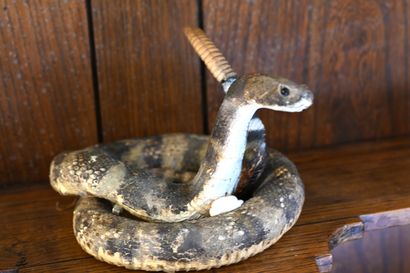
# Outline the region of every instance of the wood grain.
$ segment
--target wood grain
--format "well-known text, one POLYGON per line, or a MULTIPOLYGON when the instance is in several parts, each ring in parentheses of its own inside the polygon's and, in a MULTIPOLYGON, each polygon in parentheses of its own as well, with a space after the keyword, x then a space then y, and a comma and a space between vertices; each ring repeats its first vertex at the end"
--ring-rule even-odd
POLYGON ((86 12, 84 2, 79 0, 67 1, 2 1, 0 12, 0 137, 0 187, 20 183, 46 182, 48 175, 49 163, 54 155, 63 150, 77 148, 90 145, 96 141, 96 127, 93 92, 92 87, 86 12))
POLYGON ((201 133, 203 129, 201 103, 200 74, 199 61, 183 34, 183 26, 197 26, 197 9, 196 2, 187 0, 175 1, 117 1, 99 0, 92 2, 93 16, 101 108, 104 141, 139 136, 153 135, 174 132, 182 132, 201 133))
POLYGON ((400 207, 400 203, 404 206, 410 206, 410 200, 406 200, 410 195, 410 183, 408 183, 410 160, 410 142, 408 138, 404 138, 393 141, 382 141, 343 145, 329 148, 303 152, 292 153, 288 156, 296 165, 305 184, 306 199, 303 213, 298 223, 308 223, 344 217, 351 217, 362 214, 373 213, 376 204, 384 207, 388 210, 400 207), (339 210, 342 203, 345 210, 339 210))
MULTIPOLYGON (((329 252, 327 245, 328 236, 338 228, 346 224, 359 221, 358 215, 388 210, 410 207, 410 186, 407 179, 410 175, 410 137, 395 140, 372 142, 361 144, 347 145, 290 154, 290 158, 296 163, 304 180, 306 192, 306 201, 300 218, 294 227, 277 243, 264 252, 238 264, 204 272, 294 272, 309 273, 316 272, 315 257, 329 252)), ((0 221, 0 270, 20 268, 20 272, 128 272, 128 271, 100 262, 87 255, 77 244, 72 231, 72 207, 61 211, 56 211, 56 201, 66 205, 72 200, 60 196, 49 188, 39 187, 6 192, 0 195, 0 210, 2 214, 0 221)))
MULTIPOLYGON (((315 94, 314 107, 300 114, 276 113, 263 111, 261 116, 266 125, 269 145, 285 150, 295 150, 341 143, 406 135, 410 134, 410 118, 409 22, 410 10, 408 0, 370 1, 338 0, 270 1, 259 0, 249 1, 223 0, 219 1, 204 0, 203 7, 205 29, 239 74, 257 72, 287 77, 297 82, 308 84, 315 94)), ((215 114, 223 96, 216 83, 208 74, 207 81, 207 91, 209 110, 209 126, 212 127, 215 121, 215 114)))
POLYGON ((269 146, 294 151, 342 143, 410 135, 410 26, 410 0, 366 1, 340 0, 269 1, 265 0, 246 1, 224 0, 220 1, 158 0, 117 1, 97 0, 91 2, 91 20, 94 37, 89 35, 85 0, 23 1, 1 1, 0 20, 0 136, 0 187, 13 184, 45 181, 52 156, 63 150, 80 148, 97 142, 97 134, 101 134, 104 141, 174 132, 205 133, 212 127, 223 95, 215 80, 208 75, 206 79, 206 90, 201 90, 201 76, 199 60, 182 33, 183 26, 195 26, 203 20, 206 31, 240 74, 256 72, 283 76, 309 85, 316 95, 314 107, 300 114, 277 113, 262 111, 261 116, 267 126, 269 146), (91 68, 92 64, 96 66, 96 94, 99 99, 95 107, 91 68), (90 39, 95 42, 96 63, 90 64, 90 39), (101 132, 97 132, 96 117, 101 119, 101 132))

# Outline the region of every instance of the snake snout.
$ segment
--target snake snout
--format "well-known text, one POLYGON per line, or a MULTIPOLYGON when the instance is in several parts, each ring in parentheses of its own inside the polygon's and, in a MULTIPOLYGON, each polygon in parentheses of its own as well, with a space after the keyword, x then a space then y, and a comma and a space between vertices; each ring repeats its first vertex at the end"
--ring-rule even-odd
POLYGON ((309 90, 306 91, 306 92, 302 94, 302 99, 306 100, 312 103, 313 103, 314 97, 313 93, 309 90))

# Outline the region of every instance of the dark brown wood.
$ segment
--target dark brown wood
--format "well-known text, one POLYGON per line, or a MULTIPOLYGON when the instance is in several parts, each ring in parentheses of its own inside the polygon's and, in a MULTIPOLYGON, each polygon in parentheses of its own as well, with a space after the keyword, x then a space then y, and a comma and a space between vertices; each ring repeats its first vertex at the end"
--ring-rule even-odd
POLYGON ((288 156, 296 165, 306 186, 306 197, 305 206, 299 222, 308 223, 320 221, 327 219, 337 219, 343 217, 349 217, 376 212, 373 207, 376 203, 388 210, 402 208, 399 204, 407 203, 406 199, 410 196, 410 183, 408 183, 410 160, 410 141, 405 138, 392 141, 385 141, 369 142, 361 144, 351 144, 305 152, 292 153, 288 156), (339 209, 343 203, 344 210, 339 209))
MULTIPOLYGON (((337 0, 287 1, 266 1, 262 0, 246 1, 224 0, 220 1, 204 0, 204 23, 206 32, 226 56, 228 60, 239 74, 257 72, 287 77, 297 82, 308 84, 315 94, 315 101, 312 108, 300 114, 263 112, 261 116, 266 125, 269 144, 282 150, 294 150, 340 143, 405 135, 410 134, 410 106, 409 29, 410 3, 406 0, 372 1, 337 0)), ((223 96, 214 79, 207 74, 207 90, 209 110, 209 127, 213 126, 217 110, 223 96)))
MULTIPOLYGON (((301 216, 296 225, 277 243, 264 252, 238 264, 206 272, 309 272, 317 272, 315 257, 328 252, 328 237, 338 228, 358 221, 357 216, 382 211, 410 207, 410 186, 408 179, 410 172, 410 138, 389 141, 381 141, 362 144, 348 145, 290 154, 290 158, 297 164, 306 187, 306 202, 301 216)), ((0 227, 0 270, 19 268, 21 272, 127 272, 127 271, 95 260, 82 251, 76 242, 72 230, 72 207, 61 211, 56 210, 56 203, 68 204, 73 200, 61 197, 49 188, 41 187, 4 192, 0 197, 0 227)))
POLYGON ((0 157, 0 187, 20 183, 47 182, 49 164, 53 156, 62 150, 77 148, 90 145, 97 141, 94 103, 91 73, 86 13, 84 1, 79 0, 67 1, 1 1, 0 12, 0 157))
POLYGON ((205 121, 209 118, 208 128, 212 128, 223 95, 215 80, 207 75, 207 102, 202 102, 200 66, 196 55, 182 33, 183 26, 197 26, 202 12, 206 31, 240 74, 256 72, 280 75, 309 84, 316 96, 314 107, 300 114, 277 113, 262 111, 261 116, 267 126, 268 144, 281 150, 297 150, 346 142, 385 138, 410 134, 410 18, 410 0, 366 1, 340 0, 266 1, 203 0, 203 7, 198 7, 198 1, 182 0, 163 1, 159 0, 118 1, 96 0, 91 2, 94 37, 90 37, 87 29, 86 2, 81 0, 64 1, 42 0, 38 1, 2 1, 0 21, 0 173, 0 186, 45 181, 52 156, 63 150, 84 147, 97 142, 97 134, 89 48, 89 38, 95 38, 96 62, 99 90, 99 107, 104 141, 174 132, 203 133, 205 121))
POLYGON ((124 1, 98 0, 92 2, 100 95, 103 132, 103 141, 140 136, 153 135, 174 132, 182 132, 201 133, 203 129, 202 117, 199 61, 183 33, 183 26, 197 26, 197 8, 196 1, 183 0, 179 1, 124 1))

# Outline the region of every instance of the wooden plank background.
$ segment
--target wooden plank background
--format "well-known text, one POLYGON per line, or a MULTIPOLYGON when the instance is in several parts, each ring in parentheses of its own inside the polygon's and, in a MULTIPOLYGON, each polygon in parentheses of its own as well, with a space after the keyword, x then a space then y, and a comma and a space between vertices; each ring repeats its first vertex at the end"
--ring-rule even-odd
POLYGON ((49 164, 52 157, 57 153, 66 149, 72 149, 90 145, 97 141, 94 99, 91 77, 86 11, 83 0, 65 1, 43 0, 41 1, 1 1, 0 12, 0 154, 0 186, 33 182, 47 183, 49 164))
POLYGON ((95 41, 102 120, 103 141, 109 141, 129 137, 153 135, 171 132, 181 132, 202 133, 203 127, 201 105, 200 72, 199 61, 183 34, 182 30, 183 26, 197 26, 197 9, 196 2, 189 0, 167 1, 158 0, 150 1, 123 1, 101 0, 93 2, 93 23, 95 34, 95 41))
POLYGON ((212 128, 223 95, 215 80, 201 72, 200 62, 181 33, 182 26, 202 26, 224 53, 239 74, 259 72, 287 77, 295 81, 308 84, 315 94, 315 105, 307 111, 299 114, 277 113, 262 111, 262 116, 267 128, 269 145, 284 151, 297 150, 342 143, 410 135, 410 107, 409 28, 410 0, 366 1, 340 0, 239 1, 235 0, 203 1, 176 0, 164 1, 53 0, 29 1, 1 1, 0 12, 0 167, 0 187, 25 183, 48 183, 48 165, 53 156, 63 150, 84 147, 100 141, 173 132, 206 133, 212 128))
MULTIPOLYGON (((286 77, 298 82, 306 83, 313 91, 315 95, 314 106, 306 112, 295 114, 265 112, 261 115, 267 126, 269 144, 283 150, 295 150, 327 145, 371 139, 376 139, 409 134, 410 130, 409 59, 409 28, 408 23, 410 14, 409 1, 395 1, 318 0, 314 1, 301 0, 277 1, 258 0, 254 1, 223 0, 219 1, 205 0, 203 9, 205 30, 240 74, 258 72, 286 77)), ((222 98, 215 81, 208 76, 207 84, 210 126, 214 124, 215 114, 222 98)))

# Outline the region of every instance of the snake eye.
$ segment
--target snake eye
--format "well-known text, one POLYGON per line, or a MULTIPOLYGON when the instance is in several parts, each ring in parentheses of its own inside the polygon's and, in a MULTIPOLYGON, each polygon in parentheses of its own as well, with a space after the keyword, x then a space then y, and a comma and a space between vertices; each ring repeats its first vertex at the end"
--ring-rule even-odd
POLYGON ((284 86, 282 88, 281 86, 280 92, 282 96, 287 96, 291 93, 290 92, 289 88, 288 88, 284 86))

